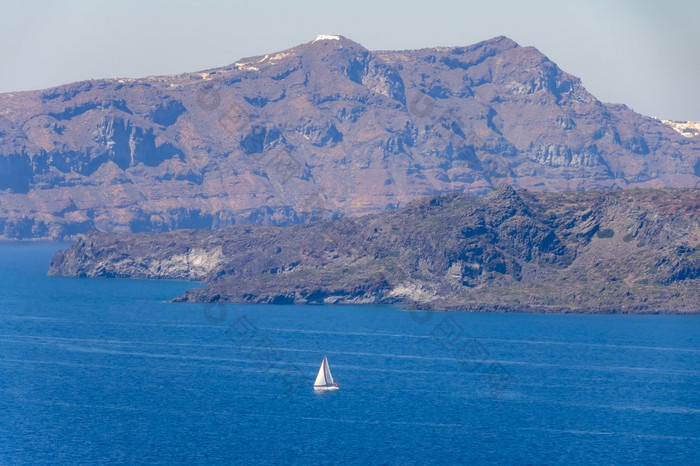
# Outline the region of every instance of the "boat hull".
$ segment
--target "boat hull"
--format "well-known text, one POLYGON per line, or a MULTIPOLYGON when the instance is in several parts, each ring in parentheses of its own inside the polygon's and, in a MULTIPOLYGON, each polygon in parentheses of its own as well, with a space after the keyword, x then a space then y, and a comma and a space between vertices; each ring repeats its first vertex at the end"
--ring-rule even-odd
POLYGON ((339 389, 339 387, 337 386, 314 386, 314 390, 317 391, 334 391, 339 389))

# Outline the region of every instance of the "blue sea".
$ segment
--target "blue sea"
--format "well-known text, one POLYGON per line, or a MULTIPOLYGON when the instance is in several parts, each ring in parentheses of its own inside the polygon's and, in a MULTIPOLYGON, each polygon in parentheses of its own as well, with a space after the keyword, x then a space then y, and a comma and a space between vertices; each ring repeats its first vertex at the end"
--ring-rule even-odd
POLYGON ((700 316, 472 314, 411 312, 393 307, 228 305, 210 306, 167 302, 197 284, 181 282, 46 277, 50 256, 64 244, 0 244, 0 464, 641 464, 700 464, 700 316), (311 388, 324 354, 341 390, 317 394, 311 388))

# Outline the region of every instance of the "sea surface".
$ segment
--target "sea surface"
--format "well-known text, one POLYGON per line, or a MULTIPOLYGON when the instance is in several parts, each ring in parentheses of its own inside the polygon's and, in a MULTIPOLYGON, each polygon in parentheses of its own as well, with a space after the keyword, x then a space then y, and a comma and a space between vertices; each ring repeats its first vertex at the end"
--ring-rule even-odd
POLYGON ((700 464, 700 316, 472 314, 411 312, 392 307, 231 305, 178 304, 166 302, 196 284, 180 282, 46 277, 49 259, 62 244, 0 244, 0 464, 496 464, 700 464), (324 354, 341 390, 315 394, 312 385, 324 354))

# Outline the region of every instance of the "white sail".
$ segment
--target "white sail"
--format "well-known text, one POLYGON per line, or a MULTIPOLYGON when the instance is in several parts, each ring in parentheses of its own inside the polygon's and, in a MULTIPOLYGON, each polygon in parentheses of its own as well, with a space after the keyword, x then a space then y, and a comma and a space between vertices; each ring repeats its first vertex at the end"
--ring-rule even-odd
POLYGON ((329 390, 338 390, 338 386, 335 382, 330 371, 329 365, 326 357, 324 356, 323 360, 318 372, 316 379, 314 383, 314 390, 324 391, 329 390))
POLYGON ((315 382, 314 381, 314 386, 325 386, 327 385, 326 372, 325 368, 327 367, 326 360, 325 356, 324 358, 318 372, 315 382))
POLYGON ((325 374, 326 382, 329 386, 334 384, 334 380, 331 373, 327 358, 324 357, 325 374))

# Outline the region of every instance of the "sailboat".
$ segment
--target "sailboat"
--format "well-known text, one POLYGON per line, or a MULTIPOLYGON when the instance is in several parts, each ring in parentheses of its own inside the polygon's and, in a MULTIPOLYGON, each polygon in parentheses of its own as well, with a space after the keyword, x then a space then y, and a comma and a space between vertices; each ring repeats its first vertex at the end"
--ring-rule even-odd
POLYGON ((314 390, 319 391, 323 391, 338 390, 339 388, 338 384, 334 382, 326 356, 324 357, 315 381, 314 384, 314 390))

